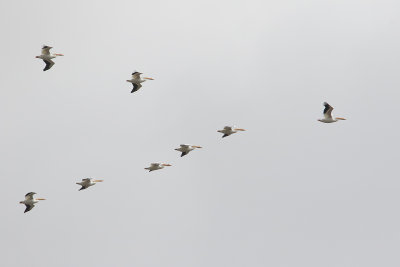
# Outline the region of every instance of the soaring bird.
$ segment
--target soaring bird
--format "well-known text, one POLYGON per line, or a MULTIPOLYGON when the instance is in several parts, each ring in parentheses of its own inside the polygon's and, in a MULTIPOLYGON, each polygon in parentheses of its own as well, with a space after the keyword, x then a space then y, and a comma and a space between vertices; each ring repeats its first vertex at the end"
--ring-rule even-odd
POLYGON ((324 116, 324 118, 322 119, 318 119, 318 121, 325 123, 330 123, 337 122, 339 120, 346 120, 345 118, 337 117, 334 119, 333 119, 331 114, 333 109, 332 105, 331 107, 327 102, 324 102, 323 104, 325 107, 323 112, 324 116))
POLYGON ((53 60, 52 62, 52 59, 57 57, 58 56, 65 56, 62 54, 50 54, 50 49, 52 49, 52 47, 45 45, 42 48, 41 54, 40 56, 36 56, 36 58, 38 58, 42 59, 45 63, 46 65, 43 71, 47 71, 48 70, 55 64, 53 60))
POLYGON ((174 149, 183 153, 181 153, 181 157, 182 157, 188 154, 188 153, 196 148, 203 148, 200 146, 191 145, 185 144, 181 144, 180 146, 181 147, 174 149))
POLYGON ((86 178, 82 179, 82 182, 78 182, 75 184, 81 185, 81 189, 80 187, 79 191, 82 190, 87 189, 89 187, 94 185, 99 182, 103 182, 103 180, 95 180, 92 178, 86 178))
POLYGON ((224 129, 220 130, 217 131, 224 134, 223 135, 222 138, 226 137, 230 135, 238 132, 239 131, 244 131, 246 130, 241 128, 237 128, 234 126, 225 126, 224 129))
POLYGON ((25 204, 26 208, 24 212, 25 213, 31 210, 35 205, 37 203, 41 200, 47 200, 43 198, 33 198, 33 195, 37 194, 34 192, 30 192, 25 195, 25 199, 26 200, 18 202, 21 204, 25 204))
POLYGON ((144 169, 149 170, 149 172, 157 170, 162 169, 166 166, 172 166, 172 165, 165 163, 150 163, 152 164, 148 167, 144 169))
POLYGON ((141 78, 140 75, 143 73, 137 72, 136 71, 132 73, 132 79, 126 81, 132 83, 133 87, 132 91, 130 92, 132 93, 136 92, 138 90, 142 87, 141 83, 145 82, 147 80, 154 80, 153 78, 145 77, 141 78))

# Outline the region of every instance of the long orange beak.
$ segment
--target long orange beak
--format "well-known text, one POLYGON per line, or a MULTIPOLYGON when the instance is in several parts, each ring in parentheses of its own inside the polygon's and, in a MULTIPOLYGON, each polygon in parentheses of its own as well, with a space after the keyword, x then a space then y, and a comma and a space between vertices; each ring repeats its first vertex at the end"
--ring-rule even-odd
POLYGON ((42 198, 38 198, 35 200, 47 200, 43 198, 42 198))
POLYGON ((200 146, 192 146, 195 148, 203 148, 200 146))
POLYGON ((170 164, 161 164, 164 166, 173 166, 170 164))
POLYGON ((340 120, 347 120, 344 118, 338 117, 335 119, 340 120))
POLYGON ((234 130, 241 131, 246 131, 246 130, 241 128, 237 128, 234 130))
POLYGON ((53 55, 60 56, 65 56, 62 54, 55 54, 53 55))
POLYGON ((94 182, 103 182, 105 180, 94 180, 94 182))
POLYGON ((145 77, 142 79, 153 80, 155 79, 149 77, 145 77))

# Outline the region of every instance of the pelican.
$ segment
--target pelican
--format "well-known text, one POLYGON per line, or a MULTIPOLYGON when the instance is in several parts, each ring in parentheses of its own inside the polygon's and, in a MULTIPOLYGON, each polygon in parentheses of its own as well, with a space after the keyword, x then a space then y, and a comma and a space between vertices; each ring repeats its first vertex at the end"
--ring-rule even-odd
POLYGON ((40 56, 36 56, 36 58, 38 58, 42 59, 45 63, 46 65, 43 71, 47 71, 48 70, 55 64, 53 60, 52 62, 52 59, 57 57, 58 56, 65 56, 62 54, 50 54, 50 49, 52 49, 52 47, 45 45, 42 48, 41 54, 40 56))
POLYGON ((165 163, 150 163, 152 164, 148 167, 144 169, 149 170, 149 172, 156 170, 162 169, 166 166, 172 166, 172 165, 165 163))
POLYGON ((200 146, 191 145, 185 144, 181 144, 180 147, 175 149, 176 150, 182 152, 181 154, 181 158, 182 157, 186 155, 191 151, 197 148, 203 148, 200 146))
POLYGON ((132 91, 130 92, 132 93, 136 92, 138 90, 142 87, 141 83, 145 82, 147 80, 154 80, 153 78, 145 77, 141 78, 140 75, 143 73, 137 72, 136 71, 132 73, 132 79, 126 81, 132 83, 133 87, 132 91))
POLYGON ((75 184, 81 185, 81 187, 78 191, 86 189, 89 187, 94 185, 99 182, 103 182, 103 180, 95 180, 92 178, 86 178, 82 179, 82 182, 78 182, 75 184))
POLYGON ((224 129, 220 130, 217 131, 224 134, 223 135, 222 138, 226 137, 230 135, 238 132, 239 131, 246 131, 246 130, 241 128, 237 128, 233 126, 225 126, 224 129))
POLYGON ((333 119, 331 114, 333 109, 332 105, 331 107, 327 102, 324 102, 323 104, 325 107, 323 113, 324 114, 324 118, 322 119, 318 119, 318 121, 326 123, 330 123, 337 122, 339 120, 347 120, 344 118, 338 117, 334 119, 333 119))
POLYGON ((25 213, 31 210, 35 205, 37 203, 41 200, 47 200, 43 198, 33 198, 33 195, 37 194, 34 192, 30 192, 25 195, 25 199, 26 200, 18 202, 21 204, 25 204, 26 208, 24 212, 25 213))

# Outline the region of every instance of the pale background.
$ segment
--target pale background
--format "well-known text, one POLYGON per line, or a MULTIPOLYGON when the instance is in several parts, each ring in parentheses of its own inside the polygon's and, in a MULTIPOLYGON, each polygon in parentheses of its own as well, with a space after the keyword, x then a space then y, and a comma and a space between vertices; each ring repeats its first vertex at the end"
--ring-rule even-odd
POLYGON ((0 5, 1 54, 0 105, 0 161, 1 193, 0 266, 67 267, 93 266, 234 267, 351 267, 400 266, 400 236, 399 123, 400 2, 379 0, 223 1, 116 1, 2 1, 0 5), (43 72, 44 63, 36 58, 43 44, 54 46, 52 52, 64 54, 49 71, 43 72), (156 80, 145 83, 140 91, 130 95, 131 85, 125 81, 135 69, 156 80), (334 124, 322 124, 316 120, 322 116, 323 100, 335 107, 334 115, 349 118, 334 124), (18 204, 30 190, 47 199, 25 214, 23 205, 18 204), (205 147, 182 158, 173 149, 183 142, 205 147), (77 181, 85 177, 94 177, 106 181, 79 193, 77 181), (231 123, 248 130, 223 139, 217 130, 231 123), (174 165, 156 172, 148 173, 143 168, 159 160, 174 165))

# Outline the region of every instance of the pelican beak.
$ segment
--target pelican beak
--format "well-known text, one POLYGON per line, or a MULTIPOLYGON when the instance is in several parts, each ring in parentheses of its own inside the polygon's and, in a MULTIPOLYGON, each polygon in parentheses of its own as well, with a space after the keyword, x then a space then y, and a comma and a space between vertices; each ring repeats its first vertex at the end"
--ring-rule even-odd
POLYGON ((103 182, 105 180, 94 180, 94 182, 97 182, 95 183, 99 182, 103 182))
POLYGON ((155 80, 153 78, 149 77, 143 77, 143 79, 151 80, 155 80))
POLYGON ((203 148, 200 146, 192 146, 195 148, 203 148))
POLYGON ((246 130, 241 128, 237 128, 234 130, 241 131, 246 131, 246 130))
POLYGON ((161 164, 164 166, 173 166, 170 164, 161 164))
POLYGON ((22 201, 20 201, 19 204, 24 204, 24 202, 22 201))
POLYGON ((347 120, 344 118, 338 117, 335 119, 340 120, 347 120))
POLYGON ((37 200, 45 200, 47 199, 41 198, 37 198, 37 200))
POLYGON ((62 54, 54 54, 57 56, 65 56, 62 54))

